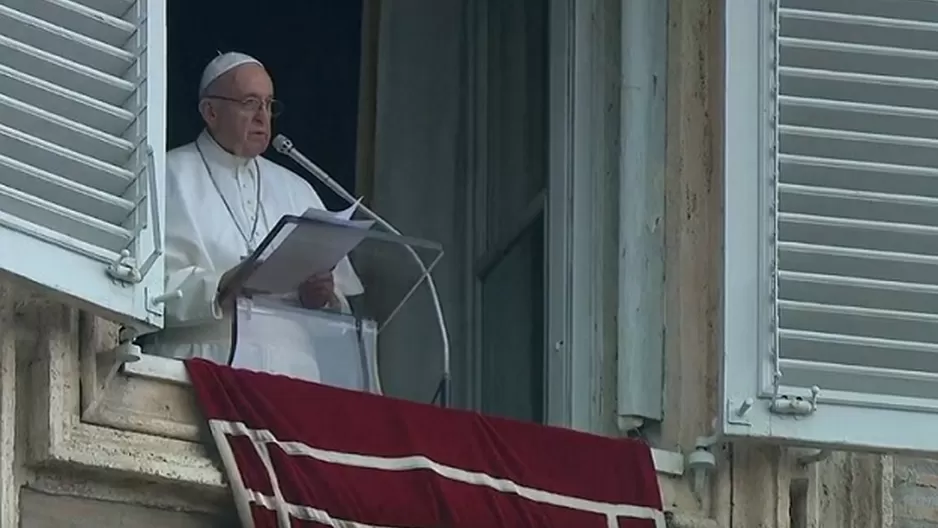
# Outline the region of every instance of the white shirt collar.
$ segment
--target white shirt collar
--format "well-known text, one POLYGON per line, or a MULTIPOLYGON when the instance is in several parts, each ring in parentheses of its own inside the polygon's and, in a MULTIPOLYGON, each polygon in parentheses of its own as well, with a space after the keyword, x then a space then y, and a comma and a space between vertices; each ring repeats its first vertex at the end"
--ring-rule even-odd
POLYGON ((219 145, 206 128, 204 129, 197 139, 197 144, 208 161, 217 164, 233 169, 242 168, 253 160, 253 158, 247 158, 235 155, 229 152, 219 145))

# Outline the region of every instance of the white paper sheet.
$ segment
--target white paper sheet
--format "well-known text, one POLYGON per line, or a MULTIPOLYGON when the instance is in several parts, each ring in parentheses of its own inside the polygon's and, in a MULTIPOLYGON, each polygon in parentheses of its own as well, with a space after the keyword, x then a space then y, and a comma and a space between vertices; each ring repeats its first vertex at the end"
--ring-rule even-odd
MULTIPOLYGON (((305 212, 303 216, 312 217, 308 215, 316 215, 323 213, 332 214, 337 219, 349 221, 351 219, 364 197, 360 197, 359 199, 344 210, 335 212, 331 212, 310 208, 305 212)), ((371 221, 359 221, 363 224, 368 224, 369 228, 375 222, 371 221)))
POLYGON ((260 257, 262 262, 245 282, 244 287, 250 290, 274 294, 287 294, 295 291, 302 282, 314 275, 330 271, 360 243, 375 222, 370 220, 355 220, 351 219, 361 199, 347 209, 335 212, 309 208, 302 217, 318 220, 313 224, 287 224, 260 257))

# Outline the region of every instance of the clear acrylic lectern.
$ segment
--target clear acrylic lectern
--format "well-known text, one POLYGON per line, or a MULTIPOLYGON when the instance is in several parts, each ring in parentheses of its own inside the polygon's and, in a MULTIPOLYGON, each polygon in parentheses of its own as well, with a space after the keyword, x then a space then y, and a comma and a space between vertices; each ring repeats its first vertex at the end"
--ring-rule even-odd
POLYGON ((226 283, 220 285, 219 300, 233 307, 232 350, 229 363, 235 367, 281 374, 354 390, 381 392, 377 356, 377 335, 404 307, 442 257, 442 247, 437 243, 372 229, 373 222, 340 218, 326 211, 308 211, 304 216, 284 216, 226 283), (320 309, 303 309, 294 294, 306 278, 348 265, 342 261, 347 256, 362 282, 364 293, 350 299, 348 304, 320 309))

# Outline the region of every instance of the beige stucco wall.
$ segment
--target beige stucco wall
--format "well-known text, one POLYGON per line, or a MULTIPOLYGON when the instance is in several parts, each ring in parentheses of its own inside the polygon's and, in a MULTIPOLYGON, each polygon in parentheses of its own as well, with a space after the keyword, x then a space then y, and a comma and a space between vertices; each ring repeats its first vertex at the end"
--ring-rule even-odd
MULTIPOLYGON (((231 524, 231 510, 223 479, 199 439, 199 418, 187 389, 119 377, 101 392, 110 362, 106 352, 115 339, 113 326, 32 294, 29 288, 0 277, 0 527, 59 525, 69 519, 73 526, 210 526, 231 524)), ((669 0, 668 139, 666 174, 666 418, 660 430, 661 447, 691 450, 697 437, 711 435, 717 405, 721 208, 722 180, 720 166, 720 1, 669 0)), ((838 453, 806 467, 796 460, 805 453, 768 446, 716 445, 717 468, 700 493, 693 493, 689 476, 660 478, 673 527, 743 528, 870 527, 924 528, 938 524, 938 464, 917 459, 838 453)), ((614 431, 614 411, 607 406, 607 428, 614 431)), ((616 372, 611 363, 603 371, 616 372)))

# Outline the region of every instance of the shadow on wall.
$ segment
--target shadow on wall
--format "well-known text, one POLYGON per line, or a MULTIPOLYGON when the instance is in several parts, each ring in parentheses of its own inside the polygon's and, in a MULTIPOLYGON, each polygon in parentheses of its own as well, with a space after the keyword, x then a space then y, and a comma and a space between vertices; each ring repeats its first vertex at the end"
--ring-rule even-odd
MULTIPOLYGON (((220 51, 240 51, 253 55, 264 63, 273 76, 277 98, 284 102, 285 112, 275 123, 275 131, 288 135, 299 149, 348 189, 354 189, 362 8, 362 0, 284 2, 270 5, 246 0, 168 0, 168 145, 172 148, 191 141, 200 132, 202 125, 197 110, 197 88, 202 69, 220 51)), ((343 202, 317 182, 316 188, 330 209, 343 208, 343 202)), ((306 177, 303 171, 290 160, 271 150, 266 155, 306 177)))

